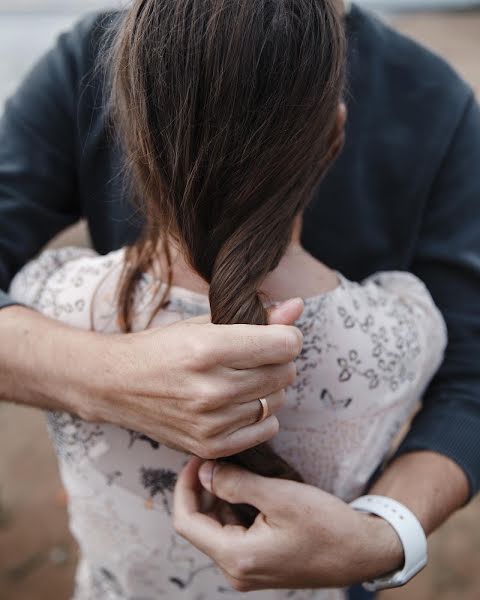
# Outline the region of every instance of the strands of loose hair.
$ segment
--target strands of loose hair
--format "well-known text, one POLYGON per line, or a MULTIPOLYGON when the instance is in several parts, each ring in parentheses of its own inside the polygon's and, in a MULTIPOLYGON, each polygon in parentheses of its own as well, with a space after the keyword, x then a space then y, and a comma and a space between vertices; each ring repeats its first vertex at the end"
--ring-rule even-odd
MULTIPOLYGON (((114 124, 122 141, 135 200, 145 216, 143 235, 128 251, 118 298, 120 321, 123 331, 131 331, 135 290, 141 273, 151 268, 160 247, 170 266, 169 244, 173 239, 190 265, 208 284, 212 323, 236 323, 267 324, 267 316, 259 289, 267 274, 275 269, 288 246, 295 217, 303 210, 332 159, 332 145, 338 136, 336 115, 344 84, 345 44, 342 18, 335 0, 136 0, 117 27, 109 60, 110 85, 114 124)), ((299 475, 266 444, 236 456, 233 460, 262 474, 300 479, 299 475)), ((157 311, 167 297, 172 271, 166 275, 167 285, 157 311)))

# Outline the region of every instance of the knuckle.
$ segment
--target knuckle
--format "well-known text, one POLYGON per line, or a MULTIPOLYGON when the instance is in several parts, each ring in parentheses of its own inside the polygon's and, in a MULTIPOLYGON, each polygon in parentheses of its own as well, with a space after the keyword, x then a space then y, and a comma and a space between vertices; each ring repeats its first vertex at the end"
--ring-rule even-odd
POLYGON ((193 445, 195 449, 194 454, 198 457, 205 460, 209 460, 211 459, 210 455, 208 451, 208 447, 207 445, 200 442, 197 443, 193 445))
POLYGON ((193 336, 189 341, 189 364, 192 370, 204 370, 210 366, 211 362, 212 350, 207 337, 203 335, 202 337, 198 336, 193 336))
POLYGON ((221 402, 226 405, 228 405, 235 401, 238 396, 239 392, 237 386, 236 386, 228 381, 225 381, 221 389, 218 384, 215 388, 215 399, 217 402, 221 402))
POLYGON ((248 579, 254 571, 255 567, 255 561, 253 556, 245 555, 241 555, 236 557, 232 565, 232 574, 238 582, 244 586, 248 584, 248 579))
POLYGON ((211 439, 212 441, 222 435, 225 429, 225 424, 218 419, 211 419, 206 426, 205 431, 207 438, 211 439))
POLYGON ((209 438, 209 427, 203 422, 205 421, 200 420, 193 425, 192 431, 192 435, 199 443, 204 444, 209 438))
POLYGON ((236 586, 240 584, 241 582, 242 575, 241 570, 237 562, 234 562, 229 570, 231 575, 235 580, 235 584, 236 584, 235 589, 239 589, 236 586))
POLYGON ((202 415, 208 412, 211 408, 211 401, 208 397, 203 397, 199 394, 194 401, 193 412, 196 416, 202 415))
POLYGON ((221 452, 216 441, 206 439, 204 443, 200 444, 199 449, 197 455, 201 458, 208 460, 215 460, 221 457, 221 452))
POLYGON ((197 439, 196 439, 192 441, 191 446, 191 452, 196 456, 202 459, 207 460, 210 458, 206 455, 208 454, 207 449, 207 444, 197 439))
POLYGON ((195 455, 200 458, 204 460, 212 460, 214 459, 209 450, 208 446, 202 445, 204 444, 200 444, 196 446, 196 448, 195 455))
POLYGON ((203 416, 194 426, 194 434, 196 438, 200 441, 205 442, 214 443, 214 438, 216 438, 222 433, 224 429, 224 425, 216 419, 210 416, 203 416))
POLYGON ((250 584, 250 583, 244 580, 237 579, 235 578, 231 583, 232 587, 237 591, 240 592, 247 592, 252 590, 253 589, 250 584))
POLYGON ((245 556, 240 557, 238 567, 243 579, 250 577, 254 572, 256 565, 256 561, 254 555, 250 554, 245 556))
POLYGON ((205 459, 210 460, 216 460, 222 458, 222 455, 220 451, 214 447, 210 446, 206 448, 205 453, 205 459))
POLYGON ((195 403, 197 411, 201 413, 208 411, 214 406, 217 399, 217 395, 218 393, 215 386, 209 381, 203 381, 197 386, 196 393, 196 399, 195 403))

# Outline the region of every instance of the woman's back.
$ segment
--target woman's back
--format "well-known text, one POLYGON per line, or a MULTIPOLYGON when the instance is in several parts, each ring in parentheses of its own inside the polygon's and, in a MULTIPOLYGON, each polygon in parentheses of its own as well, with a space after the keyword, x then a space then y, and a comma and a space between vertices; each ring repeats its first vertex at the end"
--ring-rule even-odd
MULTIPOLYGON (((410 274, 383 272, 360 284, 350 282, 338 274, 339 286, 305 299, 305 311, 297 324, 304 336, 304 348, 296 363, 298 374, 296 382, 287 390, 288 404, 278 413, 280 432, 272 442, 275 451, 297 469, 308 484, 316 485, 348 501, 359 495, 385 456, 395 435, 415 410, 423 390, 440 363, 446 341, 444 323, 423 284, 410 274)), ((71 528, 81 547, 82 561, 78 574, 77 599, 110 598, 223 598, 235 595, 215 566, 174 532, 170 517, 172 494, 177 474, 187 459, 186 453, 173 450, 140 434, 111 425, 88 423, 64 413, 47 413, 69 501, 71 528)), ((13 282, 11 293, 16 299, 70 325, 110 333, 120 333, 116 293, 126 254, 123 249, 102 257, 89 250, 65 249, 47 252, 24 269, 13 282)), ((176 321, 209 312, 208 296, 175 285, 171 288, 166 306, 158 312, 150 326, 167 326, 176 321)), ((163 291, 154 275, 147 272, 142 275, 135 295, 133 330, 147 328, 151 312, 163 291)), ((273 591, 257 593, 258 598, 316 598, 341 597, 341 592, 273 591)), ((290 291, 288 278, 277 271, 266 282, 266 288, 290 291)), ((297 272, 291 280, 306 280, 299 262, 297 272)), ((325 289, 325 281, 318 281, 319 289, 325 289)), ((303 258, 304 269, 310 271, 303 258)))

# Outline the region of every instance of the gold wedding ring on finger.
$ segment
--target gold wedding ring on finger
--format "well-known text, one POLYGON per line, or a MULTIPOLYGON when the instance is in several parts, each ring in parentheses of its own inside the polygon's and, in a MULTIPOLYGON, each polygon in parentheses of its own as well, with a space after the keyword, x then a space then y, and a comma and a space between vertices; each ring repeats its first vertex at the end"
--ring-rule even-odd
POLYGON ((261 409, 262 411, 260 416, 257 422, 260 423, 266 419, 269 415, 269 410, 268 403, 266 398, 260 398, 258 399, 261 405, 261 409))

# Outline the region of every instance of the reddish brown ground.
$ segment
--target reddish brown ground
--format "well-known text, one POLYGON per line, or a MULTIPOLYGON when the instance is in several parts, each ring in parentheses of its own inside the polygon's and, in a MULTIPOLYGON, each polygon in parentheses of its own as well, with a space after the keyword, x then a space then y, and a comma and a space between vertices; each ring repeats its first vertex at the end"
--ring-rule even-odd
MULTIPOLYGON (((54 456, 49 444, 41 415, 34 411, 0 404, 0 437, 2 441, 0 456, 0 600, 67 600, 71 591, 77 550, 67 531, 65 503, 56 469, 54 456)), ((480 600, 480 501, 476 501, 455 517, 432 538, 430 546, 431 558, 429 567, 411 584, 402 590, 386 593, 382 600, 480 600)), ((459 14, 454 16, 404 16, 396 19, 397 26, 437 50, 450 60, 480 93, 480 65, 478 61, 480 45, 480 12, 459 14)))

